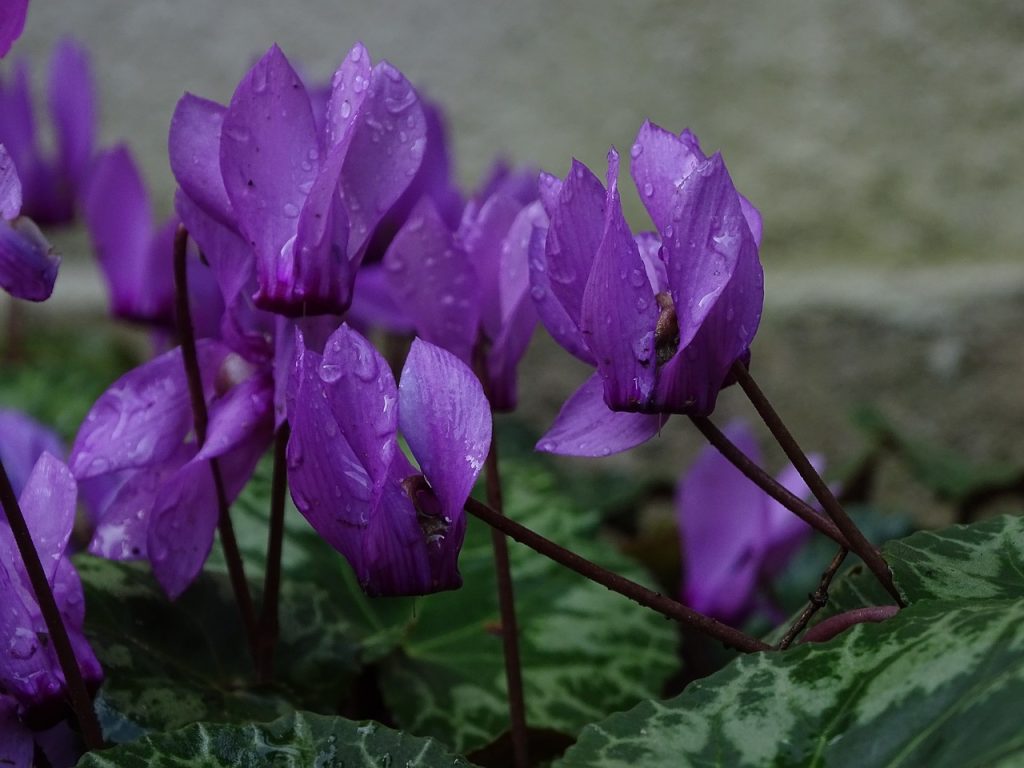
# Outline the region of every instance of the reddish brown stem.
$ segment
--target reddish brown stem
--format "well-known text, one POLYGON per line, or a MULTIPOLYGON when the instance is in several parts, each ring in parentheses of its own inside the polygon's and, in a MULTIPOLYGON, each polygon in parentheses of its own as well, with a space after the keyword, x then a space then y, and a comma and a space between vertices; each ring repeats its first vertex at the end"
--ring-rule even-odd
POLYGON ((279 636, 279 600, 284 530, 284 517, 287 487, 286 452, 290 431, 288 423, 284 422, 277 430, 274 447, 274 461, 271 492, 267 556, 263 597, 259 627, 259 654, 258 673, 262 682, 269 682, 273 675, 274 657, 279 636))
POLYGON ((738 362, 733 364, 731 372, 783 450, 815 497, 849 544, 849 548, 861 558, 886 590, 901 607, 904 603, 894 583, 888 566, 881 554, 866 538, 838 502, 831 490, 811 464, 807 457, 767 398, 757 385, 744 364, 738 362))
MULTIPOLYGON (((190 394, 197 445, 202 446, 206 438, 208 426, 208 417, 196 347, 196 342, 189 302, 187 270, 187 249, 188 233, 184 226, 179 226, 175 234, 174 247, 174 271, 176 312, 184 366, 190 394)), ((218 528, 230 580, 246 632, 254 662, 258 659, 256 641, 256 624, 255 613, 242 559, 235 536, 222 475, 217 459, 211 459, 209 463, 216 491, 219 515, 218 528)))
POLYGON ((897 614, 901 608, 895 605, 875 606, 851 610, 831 617, 816 625, 806 632, 800 643, 818 643, 830 640, 855 625, 863 623, 877 623, 888 619, 897 614))
POLYGON ((466 502, 466 511, 524 545, 589 579, 638 603, 743 652, 754 652, 772 650, 770 646, 740 631, 693 610, 678 602, 604 568, 557 544, 497 512, 481 502, 471 498, 466 502))
POLYGON ((808 596, 808 603, 799 616, 783 637, 778 646, 781 651, 787 649, 804 629, 814 615, 828 603, 828 590, 835 576, 848 554, 848 549, 840 548, 822 575, 818 586, 814 593, 808 596))

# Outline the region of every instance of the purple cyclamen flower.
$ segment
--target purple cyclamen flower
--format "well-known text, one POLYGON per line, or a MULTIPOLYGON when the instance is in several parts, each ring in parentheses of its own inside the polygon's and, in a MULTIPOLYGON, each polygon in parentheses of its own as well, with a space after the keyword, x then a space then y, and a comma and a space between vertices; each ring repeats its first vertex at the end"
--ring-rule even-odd
POLYGON ((546 234, 547 217, 536 195, 536 172, 509 173, 500 166, 477 195, 466 206, 457 227, 450 224, 429 196, 420 200, 393 240, 383 261, 396 299, 422 338, 450 351, 466 363, 473 363, 478 348, 484 353, 486 391, 495 410, 513 410, 516 402, 516 367, 526 349, 536 323, 536 312, 529 294, 528 262, 531 243, 538 248, 546 234))
POLYGON ((0 408, 0 460, 6 471, 15 494, 21 493, 33 468, 43 453, 49 453, 58 458, 63 457, 65 451, 59 436, 54 432, 20 411, 0 408))
MULTIPOLYGON (((384 60, 373 66, 366 48, 357 43, 334 74, 321 130, 307 90, 279 48, 273 46, 244 77, 227 107, 186 94, 177 106, 168 139, 172 168, 183 193, 199 210, 242 238, 255 256, 256 293, 252 297, 257 307, 289 316, 343 313, 349 305, 355 274, 375 227, 409 185, 423 161, 427 123, 416 92, 398 70, 384 60)), ((189 215, 179 209, 179 213, 189 225, 189 215)))
MULTIPOLYGON (((777 577, 808 538, 812 529, 750 481, 712 446, 706 446, 680 481, 677 491, 677 510, 684 564, 683 600, 694 609, 727 622, 742 622, 758 608, 758 586, 763 582, 777 577)), ((755 437, 744 424, 732 424, 724 432, 751 459, 760 465, 761 457, 755 437)), ((788 466, 777 478, 782 485, 802 499, 811 495, 794 467, 788 466)), ((810 459, 818 472, 824 468, 823 457, 813 455, 810 459)))
POLYGON ((41 149, 29 85, 27 64, 19 62, 10 81, 0 80, 0 142, 6 146, 16 166, 24 188, 23 212, 41 225, 67 224, 72 220, 85 185, 95 150, 96 115, 94 89, 88 54, 72 40, 66 39, 57 44, 51 61, 48 102, 53 122, 57 151, 55 157, 47 156, 41 149))
POLYGON ((24 28, 28 7, 28 0, 0 0, 0 59, 6 55, 15 41, 21 36, 24 28))
MULTIPOLYGON (((42 640, 49 633, 10 529, 5 521, 0 521, 0 691, 17 702, 19 716, 30 716, 35 723, 53 724, 63 710, 65 684, 63 674, 52 646, 42 640)), ((21 493, 19 502, 67 630, 83 676, 89 685, 97 686, 102 678, 102 670, 83 633, 85 610, 82 586, 76 571, 65 553, 74 522, 77 493, 75 480, 62 461, 45 452, 38 460, 21 493)))
POLYGON ((419 339, 414 341, 398 386, 387 363, 365 338, 344 324, 327 339, 322 355, 307 347, 300 334, 288 407, 292 431, 288 447, 288 472, 293 501, 315 530, 349 561, 362 587, 371 595, 414 595, 456 588, 462 584, 456 564, 466 528, 464 506, 489 450, 491 431, 490 409, 479 383, 468 368, 448 352, 419 339), (420 468, 415 469, 398 443, 399 428, 420 468))
POLYGON ((269 371, 252 366, 219 341, 203 340, 196 346, 210 420, 205 444, 197 446, 193 431, 193 415, 180 347, 174 349, 125 374, 96 401, 79 430, 70 457, 71 470, 82 485, 101 483, 109 486, 103 503, 96 511, 96 528, 89 549, 94 554, 116 560, 149 559, 158 581, 171 598, 177 597, 198 575, 211 549, 219 511, 209 460, 218 459, 229 502, 242 490, 269 444, 273 428, 273 382, 269 371))
POLYGON ((624 219, 617 184, 619 157, 613 148, 608 155, 607 190, 587 167, 575 160, 565 181, 542 175, 540 192, 551 221, 546 246, 530 263, 531 289, 541 320, 559 343, 578 358, 597 367, 595 375, 572 396, 538 446, 539 450, 575 455, 604 455, 632 447, 655 435, 669 413, 709 414, 734 362, 746 359, 761 316, 764 277, 758 257, 761 223, 759 214, 736 190, 719 154, 707 158, 689 130, 677 136, 645 121, 630 152, 632 175, 657 232, 634 235, 624 219))
MULTIPOLYGON (((125 145, 119 145, 100 154, 95 163, 84 197, 84 216, 108 289, 112 314, 119 318, 151 325, 172 331, 176 325, 174 304, 173 253, 175 233, 180 222, 175 215, 158 226, 154 222, 151 201, 138 168, 130 151, 125 145)), ((220 292, 211 270, 201 264, 196 254, 192 253, 188 261, 188 281, 193 322, 199 338, 218 335, 223 305, 220 292)))
POLYGON ((51 296, 55 282, 60 261, 43 235, 32 221, 21 214, 23 200, 21 183, 15 167, 4 145, 0 143, 0 287, 17 298, 33 301, 43 301, 51 296))

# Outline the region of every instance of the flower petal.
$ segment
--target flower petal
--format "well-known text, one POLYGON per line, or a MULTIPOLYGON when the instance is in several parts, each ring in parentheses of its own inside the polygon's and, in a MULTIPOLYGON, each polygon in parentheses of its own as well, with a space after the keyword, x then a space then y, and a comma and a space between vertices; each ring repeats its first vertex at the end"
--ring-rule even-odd
MULTIPOLYGON (((297 219, 319 170, 319 154, 315 123, 309 99, 301 81, 276 44, 253 67, 238 86, 224 119, 220 148, 220 165, 227 193, 237 217, 239 229, 250 243, 257 256, 257 274, 260 291, 256 299, 259 306, 262 292, 271 290, 280 281, 289 281, 293 270, 291 241, 296 233, 297 219)), ((276 309, 271 299, 267 309, 276 309)))
POLYGON ((144 321, 167 320, 173 316, 173 264, 169 258, 154 258, 170 255, 155 251, 151 242, 154 238, 154 226, 149 197, 131 153, 125 145, 120 145, 101 154, 95 164, 85 196, 85 220, 110 293, 113 314, 119 317, 144 321))
POLYGON ((417 510, 400 482, 415 472, 404 456, 399 454, 392 466, 392 472, 378 507, 372 516, 366 534, 364 547, 367 570, 362 587, 370 596, 420 595, 458 588, 463 583, 456 564, 464 538, 466 522, 464 513, 449 521, 417 510))
MULTIPOLYGON (((503 243, 523 205, 511 197, 498 193, 487 199, 474 215, 464 217, 458 232, 458 239, 476 273, 481 314, 480 320, 483 332, 492 341, 500 332, 502 321, 501 287, 503 282, 502 263, 503 243)), ((526 235, 528 245, 529 229, 526 235)), ((523 277, 527 276, 524 268, 523 277)), ((524 252, 524 267, 526 261, 524 252)))
MULTIPOLYGON (((765 554, 763 571, 770 577, 780 574, 806 541, 812 532, 811 527, 774 499, 769 498, 766 502, 767 518, 767 528, 765 534, 765 554)), ((812 497, 812 493, 795 468, 790 464, 776 478, 785 488, 801 499, 808 500, 812 497)), ((808 458, 811 464, 819 474, 824 470, 825 464, 824 456, 820 454, 809 454, 808 458)))
POLYGON ((427 126, 418 95, 406 78, 388 62, 382 61, 373 68, 365 97, 353 116, 341 177, 341 193, 349 214, 350 226, 348 257, 358 259, 378 223, 407 188, 420 167, 426 146, 427 126))
POLYGON ((364 333, 370 328, 375 327, 394 333, 412 335, 415 331, 415 325, 405 309, 397 302, 390 278, 383 264, 378 262, 361 266, 357 272, 352 303, 346 316, 349 323, 364 333))
POLYGON ((557 205, 551 210, 546 251, 548 275, 550 279, 550 289, 561 304, 571 321, 578 326, 581 318, 584 293, 594 260, 605 230, 606 191, 600 181, 585 165, 574 159, 569 173, 560 188, 557 205))
POLYGON ((0 435, 4 436, 0 444, 0 458, 16 495, 20 495, 35 465, 45 451, 57 457, 63 457, 66 452, 58 435, 26 414, 12 409, 0 409, 0 435))
POLYGON ((37 226, 28 218, 22 216, 10 221, 0 221, 0 287, 17 298, 33 301, 45 301, 52 293, 61 259, 55 255, 51 246, 37 226))
MULTIPOLYGON (((766 496, 758 487, 746 478, 712 446, 703 449, 690 469, 681 480, 676 499, 684 557, 684 600, 694 609, 726 621, 741 620, 753 598, 765 545, 766 496)), ((730 439, 754 461, 760 463, 760 453, 755 439, 748 429, 733 425, 725 430, 730 439)))
MULTIPOLYGON (((73 475, 80 480, 129 468, 149 466, 166 460, 179 449, 194 423, 180 347, 176 348, 123 375, 98 399, 86 417, 76 437, 69 462, 73 475)), ((198 360, 207 397, 212 391, 217 372, 230 351, 221 344, 206 339, 197 345, 198 360)))
POLYGON ((415 339, 403 369, 399 389, 399 424, 412 452, 441 503, 444 515, 454 522, 464 514, 463 507, 482 468, 490 447, 492 425, 490 408, 480 383, 467 366, 450 353, 421 339, 415 339))
POLYGON ((552 291, 546 251, 547 229, 535 229, 531 236, 529 248, 530 294, 540 320, 554 340, 568 352, 579 359, 591 365, 596 365, 596 361, 589 349, 576 322, 571 319, 557 297, 552 291))
POLYGON ((413 321, 419 336, 450 351, 464 361, 469 361, 477 339, 480 307, 476 274, 465 251, 456 245, 452 234, 438 212, 432 200, 425 197, 418 203, 409 219, 395 237, 384 258, 384 266, 388 273, 396 298, 413 321))
POLYGON ((207 438, 196 457, 200 461, 221 456, 245 442, 255 441, 265 445, 269 443, 273 428, 274 382, 269 372, 254 373, 233 387, 210 404, 207 438))
POLYGON ((646 120, 639 131, 631 150, 631 172, 636 185, 641 194, 641 199, 657 229, 668 237, 668 230, 673 224, 676 193, 690 174, 707 159, 701 150, 696 137, 688 130, 677 136, 646 120))
POLYGON ((617 188, 618 156, 614 149, 609 152, 608 183, 604 231, 596 253, 583 299, 580 327, 595 358, 604 383, 605 400, 613 410, 642 410, 647 406, 654 387, 656 371, 654 331, 659 315, 653 292, 631 231, 623 216, 617 188))
MULTIPOLYGON (((18 718, 19 706, 17 699, 0 693, 0 764, 14 768, 29 768, 33 765, 34 745, 33 734, 18 718)), ((0 41, 9 35, 0 25, 0 41)), ((7 51, 0 44, 0 56, 7 51)), ((10 23, 3 19, 1 26, 10 23)), ((8 38, 7 45, 11 44, 8 38)), ((27 6, 27 1, 23 4, 27 6)))
MULTIPOLYGON (((64 555, 74 522, 77 498, 77 487, 74 479, 64 462, 49 453, 43 453, 36 463, 21 494, 19 502, 46 576, 52 585, 57 566, 64 555)), ((4 526, 2 536, 10 535, 9 530, 4 526)))
POLYGON ((58 43, 53 55, 49 84, 49 106, 54 122, 59 165, 76 195, 82 191, 94 155, 96 124, 95 89, 88 52, 69 38, 58 43))
POLYGON ((537 444, 535 450, 562 455, 594 457, 611 455, 638 446, 658 434, 669 415, 610 411, 604 399, 604 385, 599 373, 595 373, 570 397, 562 407, 553 425, 537 444))
POLYGON ((661 237, 656 233, 650 232, 642 232, 636 234, 634 238, 652 288, 655 294, 668 290, 668 281, 666 267, 662 257, 661 237))
POLYGON ((178 189, 175 199, 176 212, 213 271, 226 305, 232 306, 240 292, 252 293, 255 289, 255 275, 253 254, 247 243, 233 231, 210 215, 183 190, 178 189))
POLYGON ((746 341, 739 346, 745 348, 757 327, 749 323, 755 315, 759 319, 763 293, 760 264, 757 259, 757 249, 741 208, 738 195, 720 155, 716 154, 686 177, 677 195, 670 237, 666 228, 664 245, 667 256, 668 276, 679 324, 680 349, 687 347, 728 286, 736 279, 733 313, 725 313, 725 318, 732 326, 733 336, 743 336, 746 341))
POLYGON ((14 42, 22 35, 27 14, 28 0, 9 0, 5 5, 4 10, 0 17, 0 57, 5 56, 14 42))
POLYGON ((220 157, 222 129, 227 107, 186 92, 176 105, 171 122, 168 143, 169 158, 171 169, 182 191, 207 215, 223 226, 234 231, 237 224, 221 171, 220 157))
POLYGON ((4 145, 0 143, 0 216, 5 220, 12 220, 19 214, 22 203, 22 186, 13 161, 4 145))

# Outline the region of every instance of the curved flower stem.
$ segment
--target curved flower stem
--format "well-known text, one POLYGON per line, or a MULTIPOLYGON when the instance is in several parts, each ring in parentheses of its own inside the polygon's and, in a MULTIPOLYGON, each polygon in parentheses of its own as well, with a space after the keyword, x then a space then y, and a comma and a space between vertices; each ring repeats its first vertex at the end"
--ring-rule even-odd
POLYGON ((497 512, 481 502, 471 498, 466 501, 466 510, 489 525, 500 530, 508 536, 585 577, 646 607, 650 608, 695 630, 718 640, 742 652, 753 652, 773 650, 770 646, 757 639, 693 610, 678 602, 604 568, 557 544, 497 512))
POLYGON ((258 674, 261 682, 269 682, 273 675, 274 656, 279 636, 279 600, 284 527, 284 518, 287 484, 286 451, 290 433, 289 423, 285 420, 278 429, 275 438, 269 528, 264 588, 258 632, 259 657, 258 674))
POLYGON ((729 461, 767 494, 809 525, 842 546, 847 546, 846 539, 832 521, 821 515, 801 499, 790 491, 748 457, 715 425, 705 416, 689 416, 691 421, 709 442, 729 461))
POLYGON ((65 626, 26 522, 4 466, 0 460, 0 501, 5 513, 45 623, 64 677, 68 696, 80 728, 84 743, 89 751, 104 748, 101 728, 65 626))
POLYGON ((833 638, 842 632, 857 624, 864 623, 876 623, 886 620, 899 613, 900 607, 893 605, 874 606, 851 610, 831 617, 812 627, 801 640, 801 644, 825 642, 833 638))
POLYGON ((823 574, 818 587, 809 597, 808 605, 804 608, 800 615, 783 637, 777 647, 780 651, 787 649, 805 628, 815 613, 825 606, 828 601, 828 590, 832 581, 848 554, 849 550, 842 546, 836 554, 823 574))
POLYGON ((825 482, 814 468, 773 407, 742 363, 733 363, 731 372, 783 450, 813 494, 848 542, 849 546, 865 563, 885 589, 901 607, 905 604, 895 586, 888 566, 881 554, 867 539, 847 514, 825 482))
MULTIPOLYGON (((188 383, 197 443, 200 447, 205 442, 208 425, 208 416, 197 355, 195 335, 190 312, 186 262, 188 233, 184 226, 179 226, 175 234, 174 247, 174 273, 176 314, 186 376, 188 383)), ((254 662, 258 660, 256 640, 256 623, 253 605, 230 515, 227 497, 218 461, 212 458, 209 463, 216 491, 219 513, 218 528, 231 583, 242 618, 254 662)))

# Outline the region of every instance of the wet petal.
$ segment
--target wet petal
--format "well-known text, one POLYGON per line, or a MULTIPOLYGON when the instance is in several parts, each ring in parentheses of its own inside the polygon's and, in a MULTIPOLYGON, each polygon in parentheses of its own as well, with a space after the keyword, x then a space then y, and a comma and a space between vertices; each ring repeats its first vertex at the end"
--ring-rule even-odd
POLYGON ((655 294, 668 290, 668 283, 666 267, 662 257, 661 238, 657 233, 643 232, 635 235, 634 239, 647 274, 648 279, 655 294))
POLYGON ((416 509, 401 484, 402 480, 415 473, 404 456, 398 456, 393 465, 392 473, 378 507, 372 517, 366 533, 364 548, 367 566, 363 587, 370 596, 420 595, 457 588, 463 583, 456 564, 464 538, 466 522, 464 513, 451 520, 416 509))
POLYGON ((491 414, 489 405, 479 382, 468 367, 447 351, 417 338, 412 345, 403 370, 399 387, 399 426, 419 464, 441 503, 444 514, 453 521, 463 514, 463 506, 482 468, 490 447, 491 433, 491 414))
POLYGON ((231 229, 222 225, 180 188, 176 193, 175 202, 176 212, 213 271, 226 305, 232 306, 240 292, 252 293, 255 289, 254 270, 255 264, 252 252, 248 244, 231 229))
POLYGON ((591 365, 596 365, 596 361, 589 349, 576 322, 571 319, 557 297, 552 291, 546 252, 547 229, 535 229, 531 236, 529 250, 530 294, 539 318, 553 339, 568 352, 579 359, 591 365))
POLYGON ((592 266, 604 233, 606 192, 598 178, 583 163, 573 160, 572 167, 559 192, 557 204, 551 212, 546 251, 547 273, 550 280, 550 288, 572 322, 579 326, 582 313, 583 297, 592 266))
POLYGON ((658 231, 669 237, 668 231, 673 225, 676 193, 682 186, 685 180, 706 158, 693 134, 686 130, 678 136, 648 121, 644 121, 631 149, 630 169, 642 201, 658 231))
MULTIPOLYGON (((74 522, 77 498, 77 487, 75 481, 67 467, 61 460, 48 453, 43 453, 36 463, 20 496, 19 502, 47 578, 52 584, 57 566, 64 555, 74 522)), ((4 525, 2 535, 11 535, 4 525)))
POLYGON ((516 200, 504 195, 494 195, 486 200, 475 216, 464 218, 459 230, 459 240, 476 274, 483 332, 492 340, 500 333, 502 321, 501 287, 503 282, 502 263, 503 244, 515 219, 524 206, 516 200))
MULTIPOLYGON (((263 291, 269 291, 272 300, 277 283, 291 279, 294 267, 291 240, 296 235, 297 219, 319 170, 319 154, 315 124, 308 96, 299 78, 278 47, 273 46, 244 77, 236 90, 224 119, 220 149, 220 165, 227 193, 237 216, 239 228, 257 254, 258 304, 263 291)), ((267 309, 275 309, 271 299, 267 309)))
POLYGON ((274 381, 269 372, 253 374, 234 386, 223 395, 210 403, 207 438, 196 457, 198 461, 222 456, 248 440, 268 444, 273 431, 274 381))
POLYGON ((680 348, 685 348, 694 337, 729 285, 735 280, 735 292, 730 295, 732 313, 725 312, 721 318, 731 326, 732 336, 746 339, 739 346, 745 349, 757 328, 750 320, 759 316, 763 297, 763 288, 756 246, 741 209, 738 196, 720 155, 716 154, 687 177, 678 191, 673 222, 673 234, 664 241, 667 256, 668 276, 679 324, 680 348))
POLYGON ((477 339, 480 307, 476 274, 465 252, 455 244, 452 234, 429 198, 423 198, 392 242, 383 261, 393 287, 395 297, 414 322, 419 336, 450 351, 464 361, 469 361, 477 339))
POLYGON ((387 271, 381 263, 362 265, 357 273, 352 303, 346 316, 349 323, 363 332, 374 327, 398 334, 414 334, 415 325, 405 308, 398 303, 387 271))
POLYGON ((23 216, 10 221, 0 221, 0 287, 17 298, 33 301, 43 301, 50 297, 57 276, 60 260, 38 227, 29 219, 23 216))
MULTIPOLYGON (((17 699, 0 693, 0 764, 14 768, 29 768, 33 765, 34 743, 32 732, 22 724, 18 716, 19 706, 17 699)), ((0 41, 7 34, 0 26, 0 41)), ((4 47, 0 44, 0 51, 5 52, 4 47)))
POLYGON ((171 170, 182 191, 209 216, 222 226, 235 230, 237 223, 221 172, 220 151, 222 129, 227 108, 220 104, 186 93, 178 102, 171 120, 168 147, 171 170))
POLYGON ((82 191, 94 155, 96 124, 95 91, 88 52, 72 40, 66 38, 58 43, 53 55, 49 85, 49 107, 53 117, 60 168, 76 194, 82 191))
MULTIPOLYGON (((73 447, 69 463, 76 478, 83 479, 134 467, 141 467, 164 461, 177 451, 192 428, 193 418, 180 347, 176 348, 123 375, 95 403, 81 426, 73 447)), ((215 377, 228 352, 227 347, 207 339, 197 345, 199 364, 207 397, 212 393, 215 377)))
MULTIPOLYGON (((765 545, 766 495, 745 477, 712 446, 703 449, 690 469, 681 480, 676 499, 684 557, 684 600, 694 609, 726 621, 735 621, 742 618, 753 598, 765 545)), ((735 444, 756 462, 760 462, 760 453, 752 433, 746 428, 732 426, 725 432, 735 444)))
POLYGON ((580 327, 595 358, 604 383, 605 400, 613 410, 641 410, 646 407, 654 386, 656 370, 654 332, 658 317, 658 309, 651 286, 631 232, 623 216, 617 189, 618 155, 613 149, 609 154, 608 183, 604 232, 596 253, 583 299, 580 327))
POLYGON ((669 416, 660 414, 647 414, 611 411, 604 400, 604 385, 599 373, 595 373, 570 397, 562 407, 553 425, 536 445, 538 451, 564 455, 593 457, 606 456, 633 448, 656 436, 669 416))

